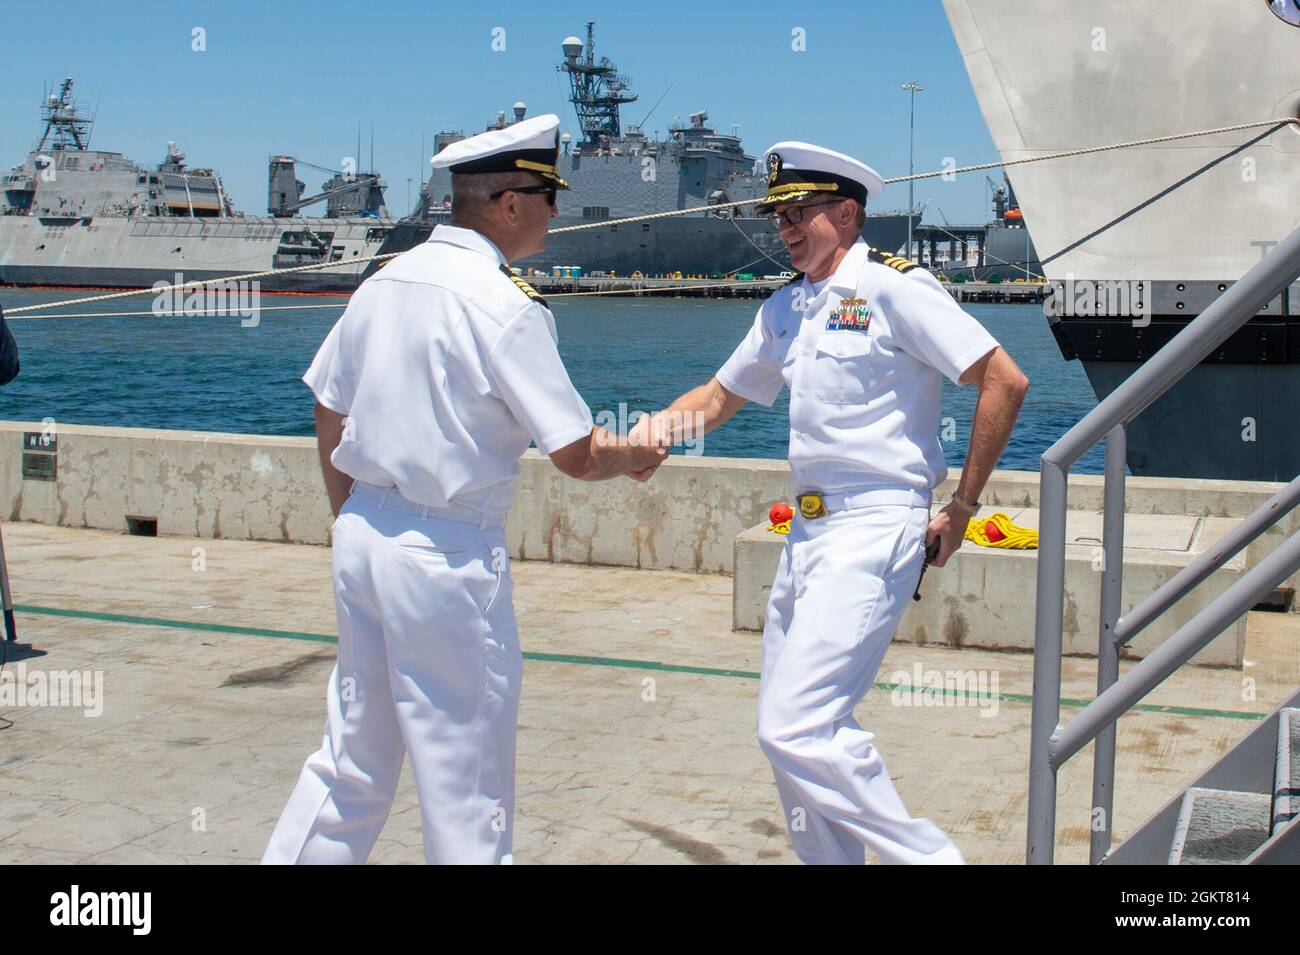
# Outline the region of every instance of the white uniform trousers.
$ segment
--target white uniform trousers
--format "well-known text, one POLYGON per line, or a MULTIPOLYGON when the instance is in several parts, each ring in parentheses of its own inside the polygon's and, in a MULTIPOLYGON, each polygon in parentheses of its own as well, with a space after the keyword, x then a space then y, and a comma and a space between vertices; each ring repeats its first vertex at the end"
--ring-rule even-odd
POLYGON ((522 672, 504 530, 422 516, 421 509, 392 492, 392 504, 353 491, 334 526, 333 572, 339 635, 338 660, 327 689, 327 718, 322 746, 307 761, 266 849, 263 863, 359 863, 365 861, 388 816, 406 752, 410 757, 420 802, 425 856, 428 863, 498 863, 511 861, 515 786, 516 719, 522 672))
POLYGON ((771 762, 795 852, 804 863, 862 864, 868 847, 885 863, 963 863, 959 849, 929 820, 909 817, 869 733, 856 722, 852 713, 871 685, 920 577, 929 507, 884 504, 839 511, 812 521, 797 515, 781 555, 767 611, 759 704, 758 733, 760 745, 771 762))

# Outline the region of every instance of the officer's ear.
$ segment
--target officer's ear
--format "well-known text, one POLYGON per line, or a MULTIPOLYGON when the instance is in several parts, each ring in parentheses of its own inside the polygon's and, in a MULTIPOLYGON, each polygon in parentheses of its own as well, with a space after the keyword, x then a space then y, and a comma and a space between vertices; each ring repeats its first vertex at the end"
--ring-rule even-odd
POLYGON ((497 200, 497 211, 506 222, 513 224, 518 221, 519 213, 519 194, 513 191, 505 191, 497 200))

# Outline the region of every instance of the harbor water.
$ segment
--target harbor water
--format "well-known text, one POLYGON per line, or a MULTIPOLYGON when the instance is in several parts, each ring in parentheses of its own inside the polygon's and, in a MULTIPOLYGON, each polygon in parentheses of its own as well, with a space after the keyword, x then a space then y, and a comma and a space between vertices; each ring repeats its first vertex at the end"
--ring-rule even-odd
MULTIPOLYGON (((11 325, 20 346, 23 373, 0 393, 0 419, 277 435, 312 434, 312 398, 299 378, 341 310, 345 298, 264 295, 258 323, 238 317, 113 317, 104 313, 149 310, 151 295, 61 309, 97 316, 68 319, 12 316, 11 325), (274 310, 285 305, 317 307, 274 310)), ((618 418, 663 408, 684 390, 709 380, 752 324, 757 302, 750 300, 614 297, 551 299, 560 338, 559 351, 576 386, 595 413, 605 412, 618 418)), ((1003 344, 1031 380, 1031 390, 999 467, 1036 471, 1040 454, 1097 403, 1080 364, 1062 360, 1039 306, 974 304, 965 306, 1003 344)), ((701 453, 715 456, 781 458, 787 456, 787 398, 785 392, 771 409, 748 404, 731 423, 703 439, 701 453)), ((963 464, 977 391, 944 381, 943 410, 949 421, 941 436, 950 466, 963 464)), ((0 289, 0 302, 5 308, 82 297, 83 291, 0 289)), ((1094 448, 1074 470, 1078 473, 1101 473, 1102 448, 1094 448)))

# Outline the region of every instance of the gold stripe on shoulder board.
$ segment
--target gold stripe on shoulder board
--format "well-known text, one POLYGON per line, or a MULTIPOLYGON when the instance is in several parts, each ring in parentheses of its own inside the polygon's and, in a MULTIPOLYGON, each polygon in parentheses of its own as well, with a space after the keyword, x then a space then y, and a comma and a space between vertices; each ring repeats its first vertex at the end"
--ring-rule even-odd
POLYGON ((904 274, 918 266, 905 257, 892 254, 888 254, 871 247, 869 251, 869 259, 895 269, 904 274))
POLYGON ((500 269, 515 285, 518 288, 531 299, 545 307, 547 304, 545 299, 528 283, 520 277, 515 275, 507 266, 501 264, 500 269))

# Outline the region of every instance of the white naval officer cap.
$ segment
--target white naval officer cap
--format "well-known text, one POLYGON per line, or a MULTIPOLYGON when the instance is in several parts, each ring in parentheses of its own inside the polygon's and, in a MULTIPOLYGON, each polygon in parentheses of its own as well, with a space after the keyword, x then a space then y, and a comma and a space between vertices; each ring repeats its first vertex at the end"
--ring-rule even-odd
POLYGON ((793 202, 824 192, 838 198, 853 198, 863 205, 883 192, 884 182, 874 169, 847 155, 812 144, 796 141, 782 141, 771 146, 764 155, 768 191, 763 202, 755 209, 760 216, 769 213, 779 204, 793 202))
POLYGON ((563 189, 570 189, 568 183, 558 175, 559 139, 559 118, 554 114, 544 114, 518 122, 500 129, 494 129, 450 144, 433 156, 431 163, 433 168, 447 168, 453 173, 480 173, 525 171, 534 173, 563 189))

